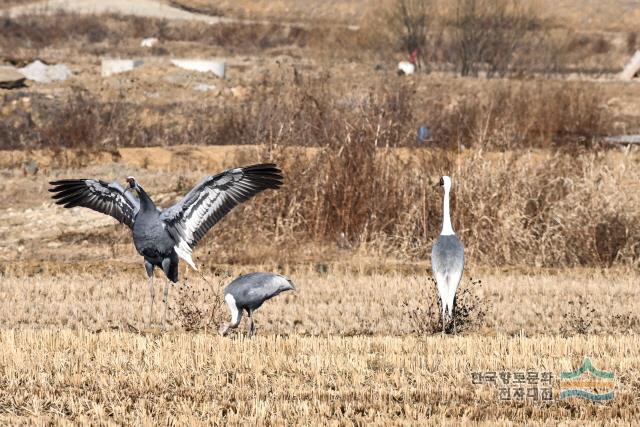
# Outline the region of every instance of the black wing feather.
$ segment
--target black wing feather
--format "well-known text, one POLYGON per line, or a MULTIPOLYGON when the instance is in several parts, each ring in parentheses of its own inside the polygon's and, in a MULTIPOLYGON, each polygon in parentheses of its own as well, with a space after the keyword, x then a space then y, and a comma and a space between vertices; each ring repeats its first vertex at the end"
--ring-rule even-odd
POLYGON ((132 228, 139 205, 133 197, 127 197, 123 188, 116 182, 110 184, 104 181, 89 179, 62 179, 64 180, 51 181, 49 192, 56 193, 51 196, 58 205, 68 208, 80 206, 89 208, 98 212, 109 215, 132 228))
POLYGON ((280 169, 274 164, 259 164, 246 167, 231 169, 214 176, 206 177, 179 202, 162 213, 161 217, 167 225, 168 230, 176 240, 181 248, 187 251, 192 250, 208 231, 212 227, 237 205, 246 201, 257 194, 267 189, 276 189, 282 186, 284 178, 280 169))

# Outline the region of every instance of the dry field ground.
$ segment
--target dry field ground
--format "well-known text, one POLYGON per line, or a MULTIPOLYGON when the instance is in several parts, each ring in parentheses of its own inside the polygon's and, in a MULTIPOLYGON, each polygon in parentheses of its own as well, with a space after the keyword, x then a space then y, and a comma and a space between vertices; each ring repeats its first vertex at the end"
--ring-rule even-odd
POLYGON ((543 338, 469 337, 327 337, 323 338, 262 336, 252 340, 223 340, 210 335, 177 333, 154 337, 117 332, 92 333, 85 330, 6 330, 1 333, 3 370, 3 385, 0 395, 3 421, 9 424, 20 422, 39 424, 52 422, 162 424, 267 424, 271 425, 332 424, 415 425, 430 422, 492 425, 517 423, 552 424, 565 422, 596 425, 629 423, 637 417, 638 339, 633 337, 622 338, 606 337, 543 338), (606 360, 607 368, 619 374, 616 400, 607 404, 586 403, 581 401, 523 402, 501 402, 492 386, 472 386, 470 372, 490 370, 555 372, 574 369, 580 362, 579 354, 589 353, 593 360, 606 360))
MULTIPOLYGON (((225 423, 292 424, 421 424, 429 421, 491 424, 519 422, 552 423, 570 420, 596 424, 627 423, 638 418, 640 322, 631 304, 619 303, 638 299, 638 274, 627 271, 559 271, 551 273, 473 272, 484 281, 479 292, 485 322, 469 325, 469 330, 456 337, 416 332, 409 316, 413 308, 434 305, 434 294, 425 273, 367 273, 365 261, 359 270, 341 271, 339 265, 325 274, 302 268, 288 272, 298 286, 297 292, 274 299, 257 313, 258 337, 248 340, 241 334, 224 339, 206 330, 186 332, 173 310, 168 333, 145 327, 148 295, 140 265, 129 274, 110 264, 90 265, 80 270, 6 275, 0 284, 2 385, 0 393, 0 415, 4 422, 54 423, 65 422, 160 424, 225 423), (574 399, 559 400, 559 372, 576 369, 588 356, 597 368, 615 372, 615 400, 603 404, 574 399), (485 372, 552 372, 553 401, 500 401, 498 388, 492 384, 474 385, 472 373, 485 372), (594 322, 585 331, 582 322, 594 322)), ((234 275, 254 268, 247 266, 221 268, 218 276, 206 273, 213 289, 234 275)), ((210 297, 215 293, 191 271, 187 281, 210 297)), ((173 288, 170 298, 174 307, 182 292, 173 288)))
MULTIPOLYGON (((384 11, 393 3, 364 0, 298 1, 239 1, 175 0, 138 2, 117 1, 118 13, 91 15, 92 0, 62 2, 66 12, 10 15, 9 8, 38 2, 0 0, 0 65, 22 66, 35 59, 68 64, 74 75, 67 80, 0 92, 0 425, 201 425, 418 425, 433 424, 634 425, 640 418, 640 154, 637 148, 605 145, 603 136, 640 133, 640 83, 617 81, 616 74, 639 45, 640 8, 634 1, 536 1, 545 48, 531 43, 505 78, 462 77, 455 71, 451 28, 431 27, 424 69, 414 76, 397 77, 396 62, 406 56, 384 11), (168 331, 159 330, 161 301, 149 325, 146 276, 127 229, 110 218, 85 209, 64 210, 50 201, 47 181, 68 177, 91 177, 120 181, 133 174, 162 208, 171 205, 205 174, 259 161, 275 161, 285 170, 284 189, 260 195, 232 212, 210 232, 193 253, 203 276, 180 265, 181 281, 171 289, 168 331), (459 295, 459 335, 440 335, 437 295, 430 277, 429 254, 441 222, 441 194, 432 185, 441 174, 453 175, 452 224, 465 244, 467 264, 459 295), (280 272, 292 278, 298 289, 269 301, 256 314, 257 336, 249 340, 241 329, 225 339, 215 333, 228 314, 220 304, 222 287, 240 274, 256 270, 280 272), (579 369, 586 357, 598 369, 614 373, 612 401, 561 399, 561 372, 579 369), (490 373, 552 374, 551 381, 527 383, 524 398, 501 399, 503 385, 484 382, 490 373), (224 57, 228 63, 225 80, 170 66, 168 57, 224 57), (129 73, 100 78, 100 57, 143 57, 145 65, 129 73), (427 123, 434 134, 428 144, 416 146, 416 127, 427 123), (140 39, 155 36, 161 41, 151 49, 140 48, 140 39), (536 385, 538 400, 525 395, 536 385)), ((165 279, 156 274, 156 296, 165 279)))

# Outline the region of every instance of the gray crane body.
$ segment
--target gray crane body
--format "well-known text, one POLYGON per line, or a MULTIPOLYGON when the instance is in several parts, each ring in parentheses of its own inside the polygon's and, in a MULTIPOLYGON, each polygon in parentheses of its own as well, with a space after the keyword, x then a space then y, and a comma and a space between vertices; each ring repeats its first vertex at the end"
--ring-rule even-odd
POLYGON ((145 261, 145 268, 150 278, 152 276, 154 266, 162 269, 168 279, 175 283, 178 281, 178 271, 179 259, 175 250, 176 243, 174 239, 167 230, 161 218, 161 213, 150 198, 143 189, 140 189, 140 208, 135 217, 132 230, 134 245, 139 254, 143 256, 145 261))
POLYGON ((295 290, 295 286, 291 280, 281 275, 272 273, 254 272, 239 277, 224 288, 224 299, 231 314, 231 321, 228 325, 223 325, 220 330, 221 335, 226 335, 229 329, 237 327, 241 320, 243 311, 246 311, 249 317, 249 334, 252 335, 255 330, 252 316, 254 311, 261 307, 264 302, 286 291, 295 290))
POLYGON ((443 303, 443 309, 448 311, 449 316, 453 316, 453 310, 456 291, 462 276, 464 265, 464 250, 459 238, 455 235, 440 235, 432 249, 432 269, 435 276, 439 294, 443 303))

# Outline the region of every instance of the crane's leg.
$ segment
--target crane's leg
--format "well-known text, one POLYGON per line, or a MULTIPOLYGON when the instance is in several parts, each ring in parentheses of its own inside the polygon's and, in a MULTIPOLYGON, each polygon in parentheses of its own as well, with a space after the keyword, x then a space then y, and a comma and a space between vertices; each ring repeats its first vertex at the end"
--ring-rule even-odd
POLYGON ((166 320, 167 312, 168 300, 168 296, 169 288, 171 283, 168 279, 165 284, 163 295, 163 299, 164 305, 162 320, 162 329, 165 330, 166 328, 166 320))
POLYGON ((446 309, 444 304, 442 304, 442 335, 446 334, 445 333, 445 324, 446 326, 445 317, 446 309))
POLYGON ((165 274, 168 280, 165 284, 163 295, 164 308, 163 312, 162 321, 162 329, 165 330, 166 328, 166 322, 168 302, 168 297, 169 289, 171 282, 176 283, 178 280, 178 260, 177 255, 173 254, 168 258, 164 258, 162 261, 162 267, 165 274))
POLYGON ((249 316, 248 322, 249 320, 248 327, 248 336, 250 337, 254 335, 255 331, 255 326, 254 321, 252 316, 253 312, 253 310, 248 310, 248 318, 249 316))
POLYGON ((456 320, 455 317, 455 310, 453 314, 452 313, 453 323, 453 333, 456 334, 457 334, 456 320))
POLYGON ((456 334, 457 334, 456 321, 455 314, 456 304, 456 300, 454 295, 451 312, 450 314, 453 320, 453 333, 456 334))
POLYGON ((149 262, 145 259, 144 263, 145 265, 145 269, 147 273, 148 277, 148 286, 150 294, 150 298, 149 315, 147 322, 147 327, 151 324, 153 317, 153 309, 155 297, 155 292, 153 284, 153 273, 154 265, 149 262))

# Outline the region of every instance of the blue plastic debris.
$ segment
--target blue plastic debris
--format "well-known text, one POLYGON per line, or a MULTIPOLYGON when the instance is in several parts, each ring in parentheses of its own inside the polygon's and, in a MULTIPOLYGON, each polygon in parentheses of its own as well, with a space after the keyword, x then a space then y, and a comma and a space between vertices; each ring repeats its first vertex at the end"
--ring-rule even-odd
POLYGON ((423 145, 426 142, 430 140, 432 136, 430 128, 427 126, 423 125, 418 128, 417 133, 416 143, 419 145, 423 145))

